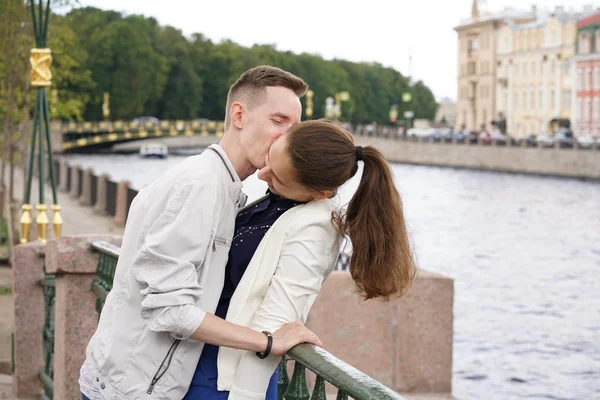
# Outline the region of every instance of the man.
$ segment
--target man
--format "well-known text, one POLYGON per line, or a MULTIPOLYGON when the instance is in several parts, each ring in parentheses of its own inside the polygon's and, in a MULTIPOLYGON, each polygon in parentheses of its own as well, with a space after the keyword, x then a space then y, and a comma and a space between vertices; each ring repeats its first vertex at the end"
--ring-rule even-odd
POLYGON ((301 115, 300 98, 308 88, 300 78, 274 67, 261 66, 246 71, 229 89, 225 119, 225 134, 220 144, 211 146, 201 154, 187 159, 139 192, 131 206, 112 290, 107 298, 96 332, 90 341, 79 381, 84 399, 128 399, 151 398, 181 399, 186 393, 205 343, 257 352, 266 357, 269 353, 280 355, 298 343, 305 342, 321 345, 320 340, 300 323, 286 325, 271 336, 225 321, 214 314, 222 292, 229 247, 232 241, 236 214, 246 201, 241 182, 265 164, 266 155, 272 143, 293 125, 299 122, 301 115))

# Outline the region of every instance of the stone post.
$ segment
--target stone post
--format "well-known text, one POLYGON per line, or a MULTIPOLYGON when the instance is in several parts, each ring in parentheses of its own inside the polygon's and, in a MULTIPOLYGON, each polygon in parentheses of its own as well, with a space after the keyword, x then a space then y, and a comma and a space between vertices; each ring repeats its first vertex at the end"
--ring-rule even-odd
POLYGON ((453 302, 454 288, 452 279, 420 269, 418 278, 404 297, 386 302, 370 300, 365 302, 356 291, 354 283, 348 271, 334 271, 324 285, 308 317, 307 326, 318 335, 329 352, 392 389, 399 392, 451 393, 453 334, 453 302))
POLYGON ((91 182, 92 178, 93 170, 92 168, 87 168, 83 170, 83 174, 82 187, 81 194, 79 198, 79 204, 83 206, 91 206, 91 201, 92 191, 91 182))
POLYGON ((126 221, 127 217, 128 208, 127 199, 127 195, 130 182, 128 181, 122 181, 117 184, 116 203, 116 211, 114 216, 113 221, 116 225, 121 227, 125 226, 126 221))
POLYGON ((89 250, 90 243, 94 240, 102 240, 120 246, 120 236, 106 235, 96 236, 88 235, 71 237, 63 237, 57 240, 49 241, 46 248, 46 269, 48 273, 56 274, 55 318, 54 333, 54 373, 53 382, 55 399, 68 400, 81 400, 78 382, 80 368, 85 359, 85 351, 90 338, 96 330, 98 318, 95 306, 97 297, 91 289, 91 284, 96 275, 98 255, 89 250))
POLYGON ((78 176, 81 166, 77 165, 73 165, 71 169, 71 185, 69 195, 73 198, 77 197, 79 190, 79 181, 78 176))
POLYGON ((106 207, 107 187, 107 183, 111 176, 104 174, 98 177, 97 182, 96 203, 94 207, 94 212, 98 214, 105 215, 106 213, 106 207))
POLYGON ((14 306, 14 358, 13 391, 18 397, 38 396, 41 389, 40 370, 44 367, 42 334, 45 314, 45 309, 43 289, 39 282, 44 276, 44 246, 38 241, 16 246, 13 250, 12 259, 13 282, 12 286, 14 306))
POLYGON ((59 185, 58 187, 59 191, 63 192, 67 192, 68 169, 68 164, 66 160, 61 158, 60 160, 59 177, 59 185))

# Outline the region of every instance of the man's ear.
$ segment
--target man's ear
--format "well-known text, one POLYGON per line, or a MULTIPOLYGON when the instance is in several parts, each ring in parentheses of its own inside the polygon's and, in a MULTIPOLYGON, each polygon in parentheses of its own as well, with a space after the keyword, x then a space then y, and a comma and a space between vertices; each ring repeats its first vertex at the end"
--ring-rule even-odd
POLYGON ((238 102, 234 102, 231 106, 229 112, 230 110, 229 116, 230 114, 231 124, 234 126, 239 129, 242 129, 243 125, 243 120, 244 108, 242 104, 238 102))

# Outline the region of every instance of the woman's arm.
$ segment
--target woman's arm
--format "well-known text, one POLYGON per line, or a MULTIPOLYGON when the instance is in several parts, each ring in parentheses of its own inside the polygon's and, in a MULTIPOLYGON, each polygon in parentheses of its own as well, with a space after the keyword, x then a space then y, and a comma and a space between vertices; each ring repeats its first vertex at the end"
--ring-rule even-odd
MULTIPOLYGON (((301 221, 291 225, 286 233, 278 266, 260 308, 248 328, 258 331, 273 331, 290 322, 301 320, 308 312, 315 295, 319 292, 325 280, 326 275, 333 265, 339 252, 339 237, 333 228, 329 218, 325 218, 321 221, 309 225, 301 221)), ((279 357, 271 356, 263 360, 259 359, 254 353, 244 352, 230 391, 229 400, 263 399, 270 379, 279 361, 279 357)))

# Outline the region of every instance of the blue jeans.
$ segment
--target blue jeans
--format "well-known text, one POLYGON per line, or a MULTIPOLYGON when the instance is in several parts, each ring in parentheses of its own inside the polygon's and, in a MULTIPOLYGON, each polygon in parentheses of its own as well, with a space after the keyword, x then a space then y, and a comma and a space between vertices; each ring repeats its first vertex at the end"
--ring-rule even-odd
POLYGON ((80 395, 82 396, 82 400, 89 400, 89 398, 87 398, 84 394, 80 395))

